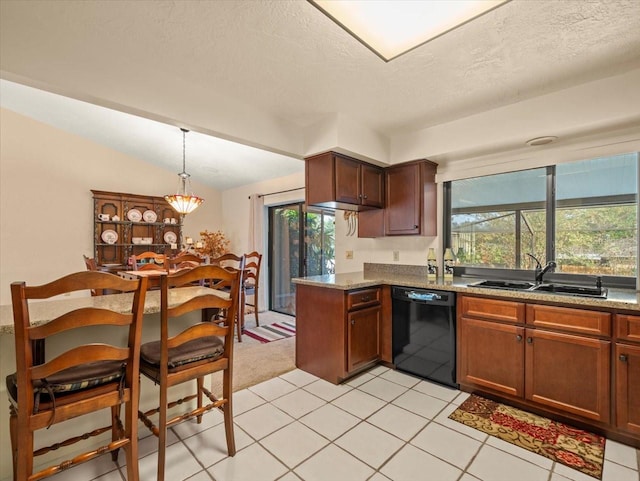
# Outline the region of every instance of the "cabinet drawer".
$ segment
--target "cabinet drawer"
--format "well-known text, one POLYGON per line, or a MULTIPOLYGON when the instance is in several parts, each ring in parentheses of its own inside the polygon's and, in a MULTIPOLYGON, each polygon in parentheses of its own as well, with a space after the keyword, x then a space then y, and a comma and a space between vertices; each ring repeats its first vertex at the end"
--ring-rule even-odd
POLYGON ((616 314, 617 328, 617 338, 620 340, 625 340, 640 343, 640 316, 616 314))
POLYGON ((527 323, 535 327, 552 329, 598 336, 611 336, 611 314, 606 312, 540 305, 529 304, 527 307, 527 323))
POLYGON ((356 291, 352 291, 347 294, 347 310, 349 311, 377 304, 379 304, 381 300, 381 288, 373 288, 371 289, 365 289, 356 291))
POLYGON ((525 304, 517 302, 462 296, 458 308, 462 316, 491 320, 513 323, 524 323, 525 317, 525 304))

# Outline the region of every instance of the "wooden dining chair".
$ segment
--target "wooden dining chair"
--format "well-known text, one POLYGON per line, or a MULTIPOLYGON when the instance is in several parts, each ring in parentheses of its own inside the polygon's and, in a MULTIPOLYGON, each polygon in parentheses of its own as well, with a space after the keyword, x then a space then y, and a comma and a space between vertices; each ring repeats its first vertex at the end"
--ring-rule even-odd
MULTIPOLYGON (((245 267, 246 262, 244 256, 238 256, 232 253, 227 253, 210 260, 210 264, 242 270, 244 279, 245 267)), ((242 287, 242 283, 239 293, 239 300, 235 323, 237 330, 237 334, 238 342, 242 342, 242 332, 244 328, 244 308, 242 287)), ((209 309, 202 309, 203 320, 218 320, 226 314, 222 311, 217 311, 209 309)), ((214 280, 210 280, 209 286, 216 289, 229 290, 229 286, 218 283, 214 280)))
POLYGON ((204 265, 172 275, 163 275, 161 279, 161 334, 159 340, 143 344, 141 348, 141 372, 159 386, 159 407, 144 413, 140 412, 139 417, 158 439, 158 456, 157 481, 164 481, 166 439, 167 429, 177 423, 195 417, 200 424, 203 413, 215 408, 223 410, 228 456, 235 456, 235 446, 232 407, 232 376, 234 335, 232 322, 217 323, 196 321, 176 335, 169 334, 177 317, 205 308, 226 310, 229 314, 228 319, 234 318, 238 303, 242 271, 210 265, 204 265), (230 286, 230 292, 209 290, 190 300, 169 308, 169 299, 174 293, 174 288, 185 286, 207 279, 218 279, 230 286), (196 392, 177 401, 168 401, 168 391, 170 387, 192 380, 196 381, 196 392), (219 400, 204 385, 204 376, 223 370, 223 393, 219 400), (167 410, 196 399, 195 408, 169 418, 167 410), (154 424, 150 417, 159 412, 158 426, 154 424), (208 398, 208 404, 203 405, 203 395, 208 398))
POLYGON ((139 394, 139 354, 143 312, 147 283, 147 279, 127 280, 106 272, 85 271, 71 274, 43 285, 27 286, 23 281, 10 284, 15 331, 16 372, 7 377, 7 391, 10 403, 10 433, 14 475, 14 481, 41 479, 110 451, 115 461, 119 448, 126 451, 127 477, 128 481, 138 481, 138 441, 137 418, 139 394), (103 297, 97 297, 89 306, 62 313, 48 323, 35 326, 31 325, 29 311, 31 302, 89 289, 106 289, 133 294, 121 311, 112 310, 103 297), (91 449, 63 462, 45 467, 34 473, 34 457, 41 455, 111 431, 111 441, 100 447, 91 449), (81 436, 69 437, 68 427, 55 426, 62 422, 80 416, 94 424, 91 431, 81 436), (35 431, 50 427, 60 436, 58 442, 34 451, 35 431), (119 345, 104 343, 104 328, 110 332, 125 331, 119 338, 125 341, 119 345), (60 350, 60 335, 64 337, 65 351, 55 356, 47 356, 45 350, 47 341, 60 350), (101 428, 97 412, 110 408, 110 425, 101 428), (124 420, 120 418, 121 404, 125 404, 124 420), (89 343, 93 333, 99 342, 89 343))
MULTIPOLYGON (((86 269, 89 271, 97 271, 99 270, 95 258, 90 258, 83 254, 83 258, 85 263, 86 269)), ((93 289, 92 288, 91 293, 92 296, 96 296, 103 295, 104 291, 101 289, 99 290, 93 289)))
MULTIPOLYGON (((241 304, 244 310, 247 305, 253 307, 254 314, 255 316, 256 326, 259 326, 259 316, 258 311, 259 305, 259 289, 260 271, 262 256, 263 255, 255 251, 245 255, 245 272, 242 290, 242 297, 241 304), (253 296, 253 303, 247 303, 247 296, 253 296)), ((244 325, 244 317, 245 313, 243 310, 243 327, 244 325)))
POLYGON ((167 271, 172 270, 177 270, 194 267, 201 265, 205 263, 205 259, 195 254, 182 254, 174 257, 166 257, 164 266, 167 271))
POLYGON ((165 259, 165 255, 150 251, 147 251, 140 254, 130 256, 129 260, 132 270, 155 270, 164 269, 165 259))

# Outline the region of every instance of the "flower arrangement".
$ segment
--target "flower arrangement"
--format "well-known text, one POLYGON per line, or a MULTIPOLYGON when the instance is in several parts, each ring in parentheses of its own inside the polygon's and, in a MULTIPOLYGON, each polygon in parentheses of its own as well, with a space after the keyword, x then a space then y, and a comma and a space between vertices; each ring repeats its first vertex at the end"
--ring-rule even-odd
POLYGON ((207 256, 214 258, 221 256, 229 251, 229 240, 225 237, 224 233, 219 230, 214 232, 210 232, 207 230, 200 232, 202 247, 195 249, 200 255, 207 256))

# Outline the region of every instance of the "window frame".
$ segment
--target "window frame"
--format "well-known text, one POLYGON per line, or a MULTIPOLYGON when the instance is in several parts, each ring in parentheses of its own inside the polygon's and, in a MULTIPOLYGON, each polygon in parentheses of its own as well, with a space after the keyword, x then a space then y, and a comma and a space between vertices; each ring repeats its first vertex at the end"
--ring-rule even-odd
MULTIPOLYGON (((546 200, 542 202, 532 202, 516 204, 500 205, 500 210, 512 210, 517 217, 519 211, 537 207, 544 207, 546 218, 546 259, 540 259, 541 263, 555 260, 556 254, 555 243, 556 209, 566 207, 574 207, 574 203, 566 200, 558 202, 556 196, 556 165, 546 166, 546 200)), ((545 275, 545 280, 549 282, 557 282, 572 283, 582 285, 594 285, 596 277, 601 277, 603 286, 636 289, 637 278, 640 274, 639 264, 640 256, 636 254, 636 276, 591 275, 587 274, 563 273, 549 273, 545 275)), ((532 281, 534 277, 532 269, 512 269, 470 266, 454 266, 454 275, 462 277, 477 279, 498 279, 532 281)), ((463 179, 453 179, 443 183, 443 250, 452 245, 452 228, 451 224, 452 216, 456 212, 452 208, 452 182, 463 179)), ((640 218, 639 194, 640 188, 640 181, 636 187, 636 194, 624 194, 574 199, 583 201, 579 206, 603 206, 624 203, 630 204, 634 202, 640 218)), ((520 235, 519 223, 516 222, 516 261, 519 265, 520 235)), ((636 153, 637 176, 640 176, 640 153, 636 153)), ((640 221, 636 220, 636 230, 640 230, 640 221)), ((512 171, 507 171, 488 175, 501 175, 512 171)), ((483 206, 482 211, 492 208, 490 206, 483 206)), ((640 245, 640 235, 636 235, 637 241, 640 245)), ((528 170, 531 169, 520 169, 512 172, 528 170)), ((472 208, 465 212, 473 212, 472 208)), ((541 167, 531 167, 535 169, 541 167)))

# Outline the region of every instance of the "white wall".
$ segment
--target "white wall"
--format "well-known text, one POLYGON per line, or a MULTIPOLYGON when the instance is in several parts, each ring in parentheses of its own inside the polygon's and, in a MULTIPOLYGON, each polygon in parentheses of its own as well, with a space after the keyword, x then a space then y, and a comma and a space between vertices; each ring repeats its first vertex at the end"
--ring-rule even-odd
MULTIPOLYGON (((37 284, 48 281, 68 273, 85 269, 82 254, 93 255, 93 205, 91 189, 159 196, 176 191, 176 172, 170 172, 7 110, 0 109, 0 304, 10 304, 10 283, 19 280, 37 284)), ((198 210, 185 217, 184 234, 197 238, 200 230, 211 229, 221 223, 221 196, 218 191, 206 187, 194 180, 193 189, 206 200, 198 210)))

